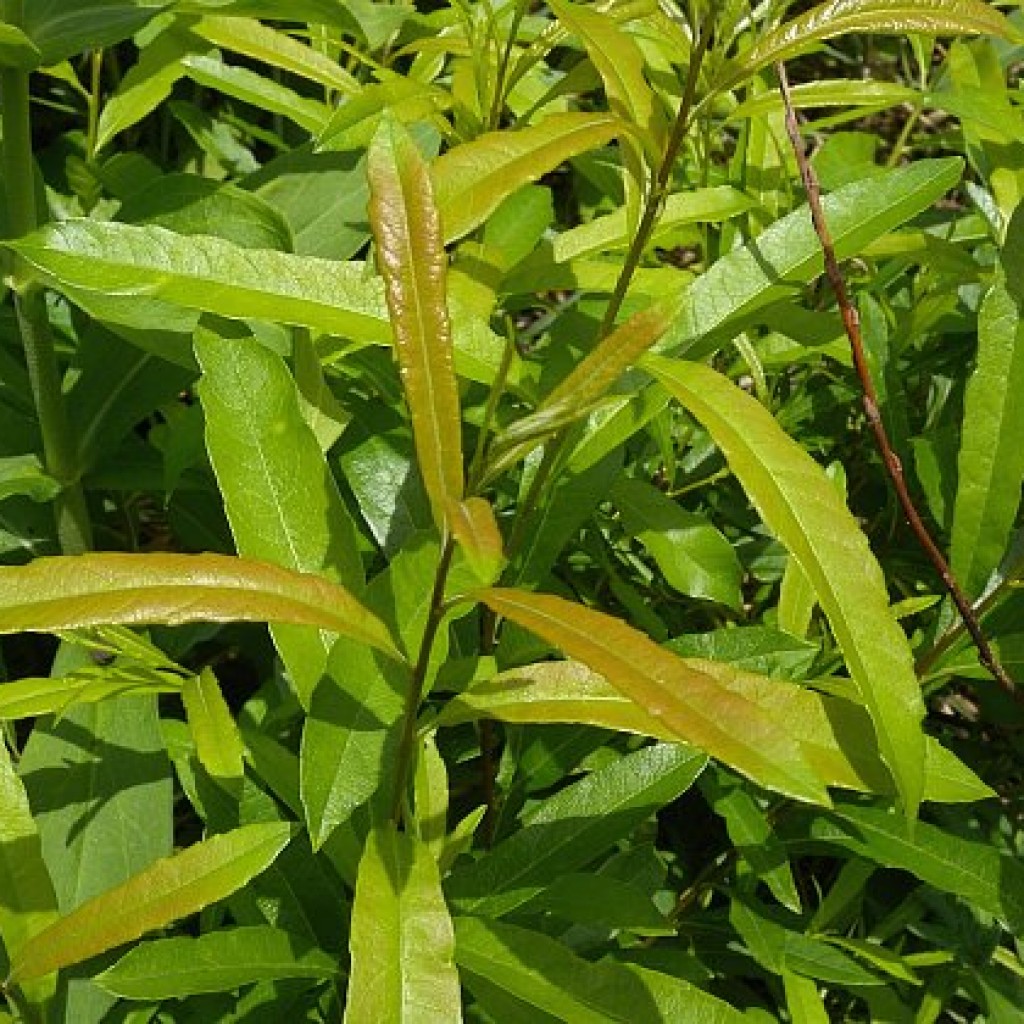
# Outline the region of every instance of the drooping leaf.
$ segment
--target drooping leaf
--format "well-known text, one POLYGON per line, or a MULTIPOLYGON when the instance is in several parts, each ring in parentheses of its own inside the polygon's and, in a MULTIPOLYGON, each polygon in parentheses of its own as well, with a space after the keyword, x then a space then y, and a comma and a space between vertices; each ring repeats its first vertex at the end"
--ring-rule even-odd
POLYGON ((34 42, 19 28, 15 25, 4 23, 0 25, 0 67, 17 69, 23 71, 32 71, 43 63, 41 52, 34 42))
POLYGON ((438 526, 444 526, 447 502, 460 500, 464 491, 459 400, 453 365, 452 339, 446 294, 447 261, 428 168, 409 134, 394 120, 386 120, 379 128, 369 149, 370 215, 394 333, 395 349, 412 424, 419 466, 438 526))
POLYGON ((255 318, 303 326, 381 345, 391 341, 380 282, 366 276, 359 262, 343 263, 264 250, 243 249, 216 237, 183 236, 157 226, 136 226, 87 220, 67 220, 9 244, 54 287, 87 304, 91 296, 145 297, 237 319, 255 318))
POLYGON ((795 441, 788 437, 762 405, 724 377, 703 365, 651 356, 643 363, 708 430, 763 519, 804 570, 841 646, 859 696, 871 717, 883 761, 888 765, 907 815, 914 816, 923 792, 925 744, 920 724, 924 710, 908 641, 891 613, 884 578, 861 530, 821 468, 795 441))
POLYGON ((196 937, 177 937, 140 943, 94 979, 95 983, 108 992, 121 998, 136 1000, 180 999, 200 993, 227 991, 263 981, 293 978, 326 979, 335 975, 339 967, 329 955, 279 928, 257 925, 215 931, 196 937))
POLYGON ((1018 306, 1002 282, 997 282, 985 297, 978 314, 978 354, 975 368, 968 381, 957 470, 958 484, 951 532, 950 567, 969 598, 977 598, 1002 558, 1021 500, 1021 484, 1024 479, 1024 402, 1019 398, 1024 391, 1024 327, 1018 306))
POLYGON ((292 827, 288 822, 243 826, 232 832, 207 839, 151 866, 121 885, 90 900, 34 935, 12 959, 9 981, 36 978, 118 946, 197 911, 230 895, 266 868, 291 839, 292 827))
POLYGON ((60 484, 46 473, 38 456, 32 455, 0 457, 0 501, 13 496, 24 495, 37 502, 51 501, 61 490, 60 484))
POLYGON ((25 7, 23 27, 42 55, 41 64, 47 66, 56 64, 63 59, 93 48, 101 48, 128 38, 162 10, 171 5, 167 0, 66 0, 31 0, 25 7))
POLYGON ((620 620, 551 595, 540 595, 512 589, 491 589, 478 592, 478 597, 496 612, 526 628, 603 675, 611 685, 663 724, 677 740, 690 743, 765 786, 798 798, 828 805, 824 784, 805 759, 797 740, 788 730, 787 723, 772 716, 740 694, 722 686, 715 677, 692 667, 620 620))
POLYGON ((737 59, 724 75, 720 87, 726 89, 770 63, 786 60, 812 47, 822 40, 849 33, 952 35, 978 33, 1010 39, 1019 39, 1019 34, 1001 14, 982 0, 930 0, 923 4, 914 0, 828 0, 771 31, 737 59))
MULTIPOLYGON (((801 208, 777 221, 748 244, 727 253, 684 289, 682 295, 671 303, 676 313, 657 350, 698 360, 714 351, 722 342, 736 335, 756 314, 774 302, 793 295, 794 287, 808 282, 822 272, 821 248, 806 208, 801 208)), ((823 197, 824 213, 839 259, 850 258, 875 240, 926 209, 959 181, 963 164, 958 158, 920 161, 880 176, 843 186, 823 197)))
MULTIPOLYGON (((320 447, 302 414, 295 382, 281 358, 258 343, 248 332, 235 325, 201 322, 195 337, 195 352, 203 372, 198 391, 205 416, 207 446, 237 549, 244 556, 262 559, 299 571, 334 577, 356 594, 363 588, 363 574, 355 528, 320 447)), ((334 636, 318 630, 277 625, 271 632, 301 701, 306 707, 326 665, 334 636)))
POLYGON ((482 223, 505 199, 527 183, 537 180, 569 158, 603 145, 623 129, 620 121, 607 113, 564 113, 550 116, 538 124, 516 130, 489 133, 451 149, 436 161, 431 171, 445 242, 455 241, 482 223))
POLYGON ((500 917, 531 899, 559 875, 585 867, 616 841, 629 833, 657 809, 685 792, 703 769, 707 760, 695 750, 677 745, 660 744, 638 750, 589 775, 544 801, 528 818, 523 828, 469 865, 454 872, 445 887, 452 905, 469 913, 500 917))
POLYGON ((173 625, 199 621, 267 621, 310 625, 344 634, 397 657, 386 628, 344 589, 322 578, 258 561, 211 554, 196 555, 107 553, 41 558, 26 566, 0 568, 0 633, 60 631, 94 625, 163 623, 173 625))
POLYGON ((344 1021, 349 1024, 457 1024, 462 1020, 459 982, 454 963, 454 936, 452 923, 442 894, 437 866, 428 848, 410 833, 399 833, 390 822, 370 834, 359 870, 351 926, 351 972, 344 1021))

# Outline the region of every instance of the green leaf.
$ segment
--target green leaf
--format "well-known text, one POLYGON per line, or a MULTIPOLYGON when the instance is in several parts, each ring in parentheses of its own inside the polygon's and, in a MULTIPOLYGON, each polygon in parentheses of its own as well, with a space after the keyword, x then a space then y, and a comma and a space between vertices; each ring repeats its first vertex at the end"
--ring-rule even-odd
POLYGON ((42 53, 33 41, 17 26, 0 22, 0 67, 11 68, 27 72, 38 68, 43 62, 42 53))
POLYGON ((58 678, 27 678, 4 684, 0 689, 0 720, 14 720, 50 714, 61 714, 74 705, 102 701, 128 693, 181 693, 181 682, 173 677, 142 674, 134 667, 122 669, 115 666, 86 667, 58 678))
POLYGON ((203 19, 191 29, 196 34, 219 46, 342 93, 351 94, 359 90, 358 82, 338 62, 287 34, 263 24, 255 18, 221 17, 212 16, 203 19))
POLYGON ((140 29, 159 12, 171 6, 170 0, 33 0, 25 4, 23 27, 42 54, 41 64, 49 66, 88 50, 102 48, 128 38, 140 29))
MULTIPOLYGON (((713 352, 722 342, 733 337, 763 309, 781 299, 792 299, 795 286, 809 282, 822 272, 821 247, 805 206, 777 221, 748 244, 729 252, 689 285, 674 303, 675 315, 657 350, 698 360, 713 352)), ((851 257, 888 232, 926 209, 959 181, 963 164, 958 158, 919 161, 891 172, 841 187, 823 197, 823 207, 839 260, 851 257)))
POLYGON ((502 537, 495 518, 492 506, 484 498, 472 497, 461 502, 449 501, 446 507, 446 516, 452 535, 464 554, 470 569, 480 582, 489 585, 497 579, 505 563, 502 537))
POLYGON ((816 984, 813 980, 784 969, 782 973, 787 1007, 794 1024, 829 1024, 830 1018, 816 984))
POLYGON ((724 687, 715 677, 683 661, 622 621, 557 597, 509 589, 479 591, 477 597, 496 612, 523 626, 604 676, 616 689, 662 723, 677 740, 690 743, 765 786, 803 800, 828 805, 828 797, 820 778, 811 768, 784 720, 778 720, 741 694, 724 687))
POLYGON ((529 1012, 545 1014, 544 1020, 555 1019, 580 1024, 634 1024, 639 1021, 670 1021, 674 1024, 739 1024, 748 1018, 721 1000, 684 981, 656 972, 607 960, 596 963, 585 960, 548 935, 509 924, 468 917, 455 918, 456 957, 467 987, 487 1006, 492 986, 529 1012))
POLYGON ((1024 479, 1024 403, 1019 399, 1024 390, 1024 327, 1017 304, 1000 280, 985 296, 978 314, 978 350, 976 366, 967 383, 960 449, 958 459, 958 485, 951 532, 950 567, 969 598, 978 598, 1003 556, 1021 499, 1021 484, 1024 479))
POLYGON ((291 120, 311 134, 317 133, 329 121, 330 109, 325 104, 305 97, 269 77, 265 77, 245 67, 226 64, 218 57, 205 54, 190 53, 182 57, 181 62, 187 75, 199 85, 222 93, 261 110, 266 110, 291 120))
POLYGON ((452 338, 446 295, 447 262, 428 169, 412 139, 396 120, 384 120, 374 137, 367 157, 370 186, 370 216, 394 334, 395 350, 412 425, 419 467, 438 527, 444 529, 448 501, 460 501, 464 489, 459 399, 453 365, 452 338))
POLYGON ((571 157, 603 145, 620 132, 623 126, 618 119, 606 113, 562 113, 549 116, 539 124, 510 131, 488 133, 448 151, 434 163, 431 173, 446 244, 457 240, 481 224, 505 199, 527 183, 537 180, 571 157))
POLYGON ((38 456, 33 455, 0 457, 0 501, 10 497, 23 495, 38 503, 52 500, 61 490, 60 484, 46 473, 38 456))
POLYGON ((1020 34, 998 11, 982 0, 930 0, 923 4, 916 0, 828 0, 766 34, 727 69, 718 87, 726 90, 768 64, 786 60, 807 50, 822 40, 849 33, 950 35, 979 33, 1014 40, 1020 40, 1020 34))
MULTIPOLYGON (((717 186, 669 195, 649 245, 656 245, 661 237, 680 226, 696 223, 714 223, 737 216, 751 209, 755 203, 750 197, 730 186, 717 186)), ((632 238, 625 209, 619 208, 610 213, 597 217, 579 226, 560 233, 553 242, 553 254, 556 262, 562 263, 598 252, 624 249, 629 246, 632 238)))
POLYGON ((48 226, 18 241, 3 243, 15 250, 53 286, 87 307, 91 296, 144 297, 237 319, 254 318, 302 326, 367 342, 386 344, 391 341, 380 282, 366 277, 363 266, 357 262, 343 263, 264 250, 245 249, 212 236, 184 236, 157 226, 141 226, 74 219, 48 226))
POLYGON ((227 991, 258 982, 295 978, 328 979, 337 974, 338 966, 330 956, 286 931, 270 926, 249 926, 216 931, 195 938, 180 937, 144 942, 135 947, 113 965, 94 978, 94 982, 106 991, 121 998, 136 1000, 178 999, 199 993, 227 991))
POLYGON ((924 822, 915 822, 912 833, 903 818, 878 808, 843 805, 833 814, 818 814, 809 826, 812 839, 844 848, 887 868, 904 870, 937 889, 954 895, 996 917, 1013 935, 1021 934, 1024 929, 1024 868, 1018 859, 983 841, 966 839, 924 822))
POLYGON ((317 576, 288 570, 268 563, 220 555, 135 554, 111 553, 41 558, 26 566, 0 568, 0 633, 61 631, 95 625, 163 623, 173 625, 199 621, 267 621, 310 625, 344 634, 399 658, 386 628, 344 589, 317 576))
POLYGON ((723 376, 703 365, 648 357, 644 364, 705 427, 765 522, 804 570, 839 642, 859 696, 871 718, 882 758, 891 772, 906 814, 913 818, 922 797, 925 768, 925 740, 920 726, 924 708, 907 639, 891 613, 884 577, 861 530, 822 469, 796 442, 787 436, 766 408, 723 376))
POLYGON ((657 564, 669 585, 681 594, 719 602, 738 611, 742 606, 741 583, 742 569, 732 545, 704 516, 687 511, 653 485, 641 480, 623 476, 616 484, 610 496, 621 515, 624 532, 638 539, 657 564))
POLYGON ((654 345, 667 328, 668 322, 664 311, 656 307, 638 313, 617 328, 597 345, 542 402, 534 412, 512 423, 494 442, 492 460, 489 472, 493 475, 524 457, 546 436, 588 414, 610 391, 625 371, 644 353, 654 345))
MULTIPOLYGON (((439 726, 488 718, 519 724, 542 723, 583 724, 647 736, 671 743, 678 739, 664 721, 652 717, 603 678, 577 661, 560 661, 521 666, 474 683, 447 703, 438 717, 439 726)), ((879 758, 869 720, 861 706, 778 679, 743 671, 724 663, 680 658, 687 670, 714 677, 718 684, 760 707, 763 713, 782 723, 796 737, 807 760, 827 785, 886 794, 893 791, 891 778, 879 758)), ((990 797, 993 792, 934 738, 926 737, 925 799, 940 802, 969 802, 990 797)))
POLYGON ((181 693, 187 719, 195 742, 197 759, 211 777, 228 784, 239 782, 244 773, 243 757, 244 747, 235 722, 221 692, 216 676, 210 668, 204 668, 199 675, 187 677, 183 682, 181 693))
MULTIPOLYGON (((204 374, 197 389, 205 413, 207 446, 238 552, 245 556, 266 560, 295 570, 337 578, 354 593, 363 590, 363 573, 355 527, 316 439, 303 416, 295 383, 283 360, 236 325, 201 322, 195 337, 195 353, 204 374)), ((313 690, 323 675, 334 637, 319 630, 275 625, 272 634, 301 702, 308 708, 313 690)))
POLYGON ((351 970, 344 1024, 457 1024, 462 1020, 459 982, 454 963, 454 932, 441 890, 437 866, 427 847, 408 833, 400 833, 389 823, 370 834, 359 870, 353 908, 350 944, 351 970))
POLYGON ((31 935, 46 928, 56 919, 58 910, 53 884, 43 857, 39 834, 24 787, 12 765, 6 742, 0 742, 0 938, 9 957, 16 955, 31 935))
POLYGON ((445 887, 450 900, 460 911, 497 917, 506 914, 534 897, 557 877, 590 864, 613 843, 631 832, 654 812, 686 791, 707 763, 702 754, 679 745, 660 744, 636 751, 564 788, 533 811, 522 829, 469 865, 453 873, 445 887))
POLYGON ((229 896, 269 866, 291 839, 292 826, 286 822, 243 826, 227 834, 215 836, 160 861, 115 888, 88 901, 33 936, 12 959, 8 983, 40 977, 133 940, 229 896))

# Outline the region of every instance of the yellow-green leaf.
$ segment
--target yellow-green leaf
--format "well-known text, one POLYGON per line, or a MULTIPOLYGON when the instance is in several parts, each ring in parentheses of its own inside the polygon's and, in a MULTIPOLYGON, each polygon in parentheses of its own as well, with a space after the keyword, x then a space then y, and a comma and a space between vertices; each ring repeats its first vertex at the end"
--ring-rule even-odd
POLYGON ((197 757, 210 776, 225 783, 236 781, 240 783, 244 772, 243 762, 244 746, 236 724, 221 692, 218 680, 211 669, 205 667, 198 676, 186 677, 182 687, 182 698, 191 733, 195 741, 197 757))
POLYGON ((454 930, 442 892, 437 866, 427 846, 410 833, 400 833, 389 823, 370 834, 359 869, 353 907, 350 944, 351 972, 344 1024, 458 1024, 462 1020, 459 982, 454 962, 454 930))
POLYGON ((13 955, 8 984, 37 978, 133 940, 229 896, 267 868, 290 841, 293 827, 288 823, 278 822, 243 826, 231 832, 205 840, 169 858, 162 859, 124 883, 88 901, 33 936, 13 955))
POLYGON ((42 558, 24 566, 0 568, 0 633, 49 632, 106 624, 139 625, 161 623, 171 625, 200 621, 263 621, 318 626, 353 638, 399 658, 386 627, 343 588, 319 576, 295 572, 269 563, 215 554, 188 555, 103 553, 42 558))
POLYGON ((428 168, 407 131, 393 119, 386 119, 375 134, 368 156, 371 221, 394 334, 396 354, 411 418, 419 466, 438 526, 444 525, 446 502, 463 497, 463 471, 459 401, 453 365, 452 340, 446 297, 447 261, 428 168))
POLYGON ((461 548, 472 571, 481 582, 489 584, 496 579, 504 564, 503 541, 490 503, 479 497, 472 497, 460 502, 450 500, 446 506, 448 524, 454 538, 461 548))
POLYGON ((480 225, 505 199, 524 185, 538 179, 572 157, 605 144, 622 130, 622 122, 608 113, 563 113, 550 116, 539 124, 516 130, 488 133, 448 151, 434 163, 431 174, 446 242, 454 241, 480 225))
POLYGON ((923 794, 926 743, 921 727, 924 707, 907 638, 890 612, 885 579, 862 531, 822 469, 780 426, 762 405, 722 375, 700 364, 647 356, 642 364, 705 426, 765 522, 804 570, 838 640, 860 699, 871 717, 882 759, 888 767, 906 813, 913 817, 923 794))
POLYGON ((798 741, 783 718, 775 718, 745 696, 723 685, 711 674, 694 667, 618 619, 552 595, 541 595, 519 590, 497 588, 479 591, 477 596, 495 612, 530 630, 605 677, 609 683, 661 724, 671 737, 694 745, 762 785, 803 800, 827 805, 829 801, 823 782, 807 762, 798 741))

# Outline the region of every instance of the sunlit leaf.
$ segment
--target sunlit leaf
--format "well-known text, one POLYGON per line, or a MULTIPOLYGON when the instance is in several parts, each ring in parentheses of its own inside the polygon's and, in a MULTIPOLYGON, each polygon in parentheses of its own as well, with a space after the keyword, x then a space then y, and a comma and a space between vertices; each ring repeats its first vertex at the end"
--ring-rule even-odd
POLYGON ((606 113, 564 113, 550 116, 540 123, 515 130, 489 133, 451 149, 437 160, 431 171, 445 242, 457 240, 482 223, 505 199, 524 185, 540 178, 571 157, 603 145, 623 129, 620 120, 606 113))
POLYGON ((925 711, 907 639, 891 613, 884 577, 860 528, 824 472, 802 448, 784 432, 764 406, 720 374, 703 365, 650 356, 643 363, 708 430, 763 519, 804 570, 840 644, 860 698, 871 717, 882 757, 892 774, 906 813, 914 816, 924 790, 925 742, 920 723, 925 711))
POLYGON ((156 863, 119 886, 93 898, 31 937, 12 958, 9 982, 18 982, 47 974, 133 940, 143 934, 191 914, 230 895, 268 867, 291 839, 292 826, 287 823, 246 825, 226 834, 214 836, 156 863))
POLYGON ((341 633, 394 655, 395 650, 385 627, 344 589, 318 576, 295 572, 265 562, 219 555, 137 554, 108 553, 42 558, 26 566, 0 568, 0 633, 60 631, 94 625, 163 623, 171 625, 200 621, 266 621, 311 625, 341 633))
POLYGON ((344 1024, 457 1024, 462 1020, 459 982, 454 963, 454 936, 450 917, 442 895, 437 866, 428 848, 409 833, 400 833, 389 823, 369 835, 356 884, 350 939, 351 969, 344 1024))
POLYGON ((622 621, 558 597, 508 589, 481 590, 477 596, 493 610, 533 632, 605 677, 608 682, 664 726, 676 739, 690 743, 765 786, 810 802, 829 804, 824 784, 807 762, 795 737, 789 732, 785 721, 776 719, 741 694, 723 687, 713 676, 679 659, 622 621))
POLYGON ((395 350, 412 423, 419 467, 439 527, 445 523, 447 501, 462 498, 463 478, 460 407, 453 366, 452 339, 446 296, 447 263, 428 168, 411 138, 396 121, 383 121, 369 149, 370 215, 394 333, 395 350))

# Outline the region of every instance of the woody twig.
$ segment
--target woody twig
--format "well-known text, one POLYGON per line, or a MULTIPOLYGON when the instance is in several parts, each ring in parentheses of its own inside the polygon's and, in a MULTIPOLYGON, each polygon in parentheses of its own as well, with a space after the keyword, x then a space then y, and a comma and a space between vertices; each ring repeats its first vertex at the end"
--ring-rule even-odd
POLYGON ((822 249, 826 276, 834 293, 851 349, 854 364, 861 386, 862 406, 904 515, 924 552, 942 579, 978 652, 980 663, 1006 692, 1020 703, 1024 703, 1024 693, 1020 692, 1003 667, 984 634, 976 614, 952 572, 946 559, 929 533, 910 494, 899 457, 893 449, 880 414, 877 395, 866 360, 858 314, 850 299, 824 214, 818 180, 809 162, 802 138, 784 64, 778 63, 776 67, 785 110, 786 129, 796 158, 807 197, 814 227, 822 249))

